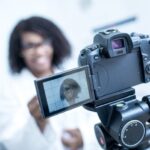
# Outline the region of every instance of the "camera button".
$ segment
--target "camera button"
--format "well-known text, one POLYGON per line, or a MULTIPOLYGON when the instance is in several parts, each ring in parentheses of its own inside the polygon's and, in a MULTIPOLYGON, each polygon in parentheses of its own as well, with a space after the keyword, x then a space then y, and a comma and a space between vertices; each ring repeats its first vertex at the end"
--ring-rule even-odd
POLYGON ((145 69, 148 74, 150 74, 150 63, 149 61, 146 65, 145 69))

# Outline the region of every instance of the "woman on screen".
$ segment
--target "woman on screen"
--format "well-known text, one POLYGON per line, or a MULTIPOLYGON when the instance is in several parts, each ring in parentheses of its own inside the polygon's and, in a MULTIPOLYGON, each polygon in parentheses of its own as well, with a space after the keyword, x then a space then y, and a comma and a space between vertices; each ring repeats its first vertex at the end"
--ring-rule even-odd
POLYGON ((72 105, 78 102, 77 99, 78 101, 79 96, 78 96, 81 91, 81 87, 80 86, 74 79, 68 78, 66 79, 65 79, 61 85, 60 90, 60 96, 61 100, 66 102, 65 105, 66 103, 65 107, 66 106, 72 105))

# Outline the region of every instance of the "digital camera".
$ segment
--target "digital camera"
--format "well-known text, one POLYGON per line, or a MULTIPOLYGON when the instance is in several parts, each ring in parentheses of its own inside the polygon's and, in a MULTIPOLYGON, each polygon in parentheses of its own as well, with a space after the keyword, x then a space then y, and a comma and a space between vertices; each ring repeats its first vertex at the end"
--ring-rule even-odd
POLYGON ((97 33, 94 38, 93 43, 82 50, 81 51, 78 59, 80 67, 51 76, 36 80, 35 83, 37 93, 41 108, 42 113, 44 117, 48 117, 82 105, 88 109, 97 112, 102 123, 95 126, 95 131, 99 142, 103 149, 111 149, 115 148, 114 144, 130 149, 137 147, 149 137, 150 133, 148 126, 148 121, 150 118, 150 112, 149 108, 150 104, 150 96, 144 97, 142 101, 136 100, 135 92, 131 87, 142 83, 146 83, 150 81, 150 38, 146 35, 133 33, 130 35, 126 33, 122 33, 113 29, 97 33))
MULTIPOLYGON (((98 33, 94 38, 93 44, 81 50, 79 57, 79 68, 63 72, 56 75, 51 76, 36 80, 35 83, 39 100, 41 105, 43 116, 47 117, 69 109, 85 104, 89 104, 96 106, 109 103, 113 101, 111 99, 107 99, 104 97, 110 97, 110 95, 129 88, 133 86, 141 83, 150 81, 150 40, 148 36, 144 35, 140 35, 132 34, 131 36, 126 33, 122 33, 116 30, 106 30, 108 31, 98 33), (78 96, 77 100, 69 104, 66 98, 66 103, 64 102, 65 100, 61 100, 62 90, 61 92, 63 81, 68 78, 70 78, 76 82, 80 87, 80 96, 78 96)), ((72 91, 75 91, 75 89, 72 88, 72 91)))

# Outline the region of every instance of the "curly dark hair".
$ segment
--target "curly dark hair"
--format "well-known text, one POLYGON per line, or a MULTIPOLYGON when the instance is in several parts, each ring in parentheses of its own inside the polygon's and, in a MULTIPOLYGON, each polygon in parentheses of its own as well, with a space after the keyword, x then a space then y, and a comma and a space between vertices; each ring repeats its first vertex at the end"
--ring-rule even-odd
POLYGON ((33 16, 35 17, 32 17, 22 20, 16 25, 11 34, 9 42, 9 62, 10 68, 13 73, 19 73, 23 70, 22 69, 27 67, 24 61, 23 57, 21 57, 22 46, 21 41, 21 37, 23 33, 28 32, 32 32, 36 33, 40 35, 45 39, 49 38, 52 40, 52 44, 54 51, 52 66, 58 66, 62 63, 63 59, 67 56, 70 56, 71 52, 71 47, 68 41, 59 28, 52 22, 51 21, 41 17, 33 16))

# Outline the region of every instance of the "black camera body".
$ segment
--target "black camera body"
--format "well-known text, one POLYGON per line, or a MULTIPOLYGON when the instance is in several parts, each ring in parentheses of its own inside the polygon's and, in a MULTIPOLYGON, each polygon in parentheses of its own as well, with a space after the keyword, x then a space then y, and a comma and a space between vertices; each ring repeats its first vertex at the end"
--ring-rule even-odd
MULTIPOLYGON (((76 107, 82 105, 88 110, 97 112, 97 113, 102 123, 95 125, 95 132, 99 143, 104 150, 127 150, 131 149, 146 150, 150 145, 148 141, 150 137, 150 96, 146 96, 140 101, 136 99, 135 90, 130 87, 143 83, 150 82, 150 38, 146 35, 133 33, 130 35, 112 29, 107 31, 98 33, 94 38, 93 44, 81 50, 78 61, 80 67, 76 69, 67 72, 37 80, 35 82, 37 93, 43 116, 48 117, 76 107), (69 95, 74 92, 68 92, 71 91, 78 91, 77 95, 73 98, 73 103, 68 103, 67 99, 63 100, 59 96, 59 88, 61 94, 62 84, 69 95), (69 80, 70 82, 64 85, 64 81, 69 80), (78 85, 78 90, 76 85, 78 85)), ((62 94, 65 95, 66 92, 62 94)))
POLYGON ((98 33, 94 38, 94 44, 84 49, 80 52, 79 61, 79 65, 82 66, 89 65, 94 88, 95 98, 95 104, 97 105, 106 104, 107 101, 99 100, 104 96, 120 91, 141 83, 145 82, 149 82, 150 78, 150 38, 144 35, 140 36, 134 35, 130 37, 127 33, 121 33, 116 30, 109 30, 107 31, 98 33))

